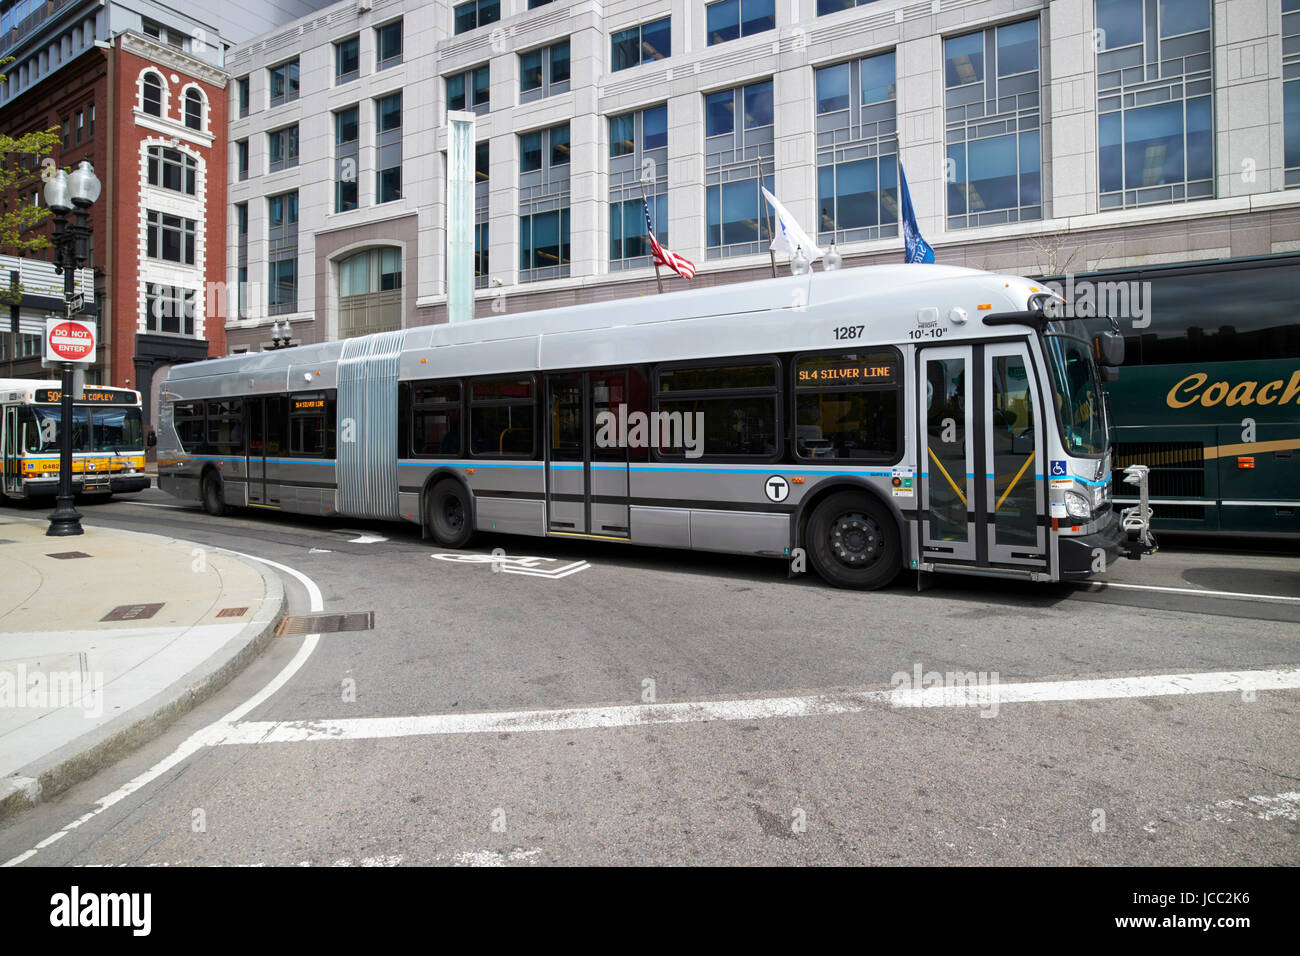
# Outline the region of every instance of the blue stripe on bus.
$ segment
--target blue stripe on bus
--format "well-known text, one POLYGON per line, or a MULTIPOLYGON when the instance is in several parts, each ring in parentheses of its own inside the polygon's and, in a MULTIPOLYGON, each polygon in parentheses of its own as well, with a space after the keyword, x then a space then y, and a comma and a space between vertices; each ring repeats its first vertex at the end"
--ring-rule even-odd
POLYGON ((181 460, 249 462, 259 462, 285 464, 303 464, 336 466, 336 459, 287 458, 269 458, 263 459, 259 457, 246 458, 245 456, 210 456, 188 455, 181 460))

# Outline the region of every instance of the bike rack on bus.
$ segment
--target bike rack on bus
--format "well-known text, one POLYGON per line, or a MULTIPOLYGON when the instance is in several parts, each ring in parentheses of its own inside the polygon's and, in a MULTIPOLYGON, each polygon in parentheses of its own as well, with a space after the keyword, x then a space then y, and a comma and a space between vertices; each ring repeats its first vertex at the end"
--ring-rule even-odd
POLYGON ((1149 502, 1149 467, 1141 464, 1133 464, 1124 469, 1124 484, 1137 486, 1139 497, 1138 505, 1120 511, 1121 528, 1128 534, 1129 546, 1125 552, 1125 556, 1138 561, 1142 555, 1154 553, 1158 548, 1150 527, 1152 512, 1149 502))

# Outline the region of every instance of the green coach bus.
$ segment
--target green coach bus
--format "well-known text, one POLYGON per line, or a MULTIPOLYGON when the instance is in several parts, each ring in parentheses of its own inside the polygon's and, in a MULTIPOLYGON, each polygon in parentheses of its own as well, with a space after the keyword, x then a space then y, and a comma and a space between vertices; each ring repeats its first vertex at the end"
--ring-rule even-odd
POLYGON ((1046 281, 1078 315, 1109 313, 1118 319, 1126 340, 1125 359, 1117 380, 1109 384, 1116 507, 1129 506, 1121 473, 1131 463, 1149 465, 1154 530, 1300 536, 1300 254, 1284 254, 1174 266, 1155 266, 1081 274, 1046 281))

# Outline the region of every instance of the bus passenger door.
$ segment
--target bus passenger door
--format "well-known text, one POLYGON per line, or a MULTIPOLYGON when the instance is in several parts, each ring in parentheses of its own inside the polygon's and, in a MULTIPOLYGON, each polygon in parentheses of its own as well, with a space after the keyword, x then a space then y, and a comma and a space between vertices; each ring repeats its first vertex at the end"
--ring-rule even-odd
POLYGON ((924 414, 920 440, 921 486, 919 518, 921 526, 922 560, 932 562, 976 560, 975 498, 974 489, 972 401, 972 347, 949 347, 924 349, 921 353, 919 406, 924 414))
POLYGON ((584 533, 588 532, 586 464, 584 437, 587 433, 584 395, 585 373, 577 372, 547 375, 546 436, 546 485, 548 530, 563 533, 584 533))
POLYGON ((21 450, 18 435, 18 410, 15 405, 4 408, 3 431, 3 491, 8 494, 18 495, 21 491, 21 461, 19 454, 21 450))
POLYGON ((247 457, 248 496, 249 504, 266 504, 265 489, 265 400, 261 398, 250 398, 245 400, 246 432, 248 436, 247 457))
POLYGON ((1043 474, 1043 416, 1037 379, 1026 346, 1022 343, 985 345, 983 364, 985 433, 982 468, 987 477, 980 517, 986 535, 988 559, 994 564, 1019 565, 1046 571, 1047 555, 1043 474))
POLYGON ((589 532, 598 535, 624 537, 629 536, 628 479, 628 449, 626 440, 621 440, 620 421, 626 422, 630 404, 628 395, 629 379, 625 370, 589 373, 588 463, 589 473, 589 532))

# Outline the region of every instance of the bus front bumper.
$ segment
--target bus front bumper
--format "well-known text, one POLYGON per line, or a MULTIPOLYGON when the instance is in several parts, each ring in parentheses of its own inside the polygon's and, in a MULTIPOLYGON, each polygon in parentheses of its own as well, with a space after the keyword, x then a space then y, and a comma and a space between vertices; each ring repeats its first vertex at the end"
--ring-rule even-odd
POLYGON ((1076 536, 1062 536, 1058 538, 1059 544, 1060 570, 1062 579, 1083 577, 1106 571, 1126 550, 1127 538, 1121 527, 1117 514, 1112 510, 1108 510, 1100 516, 1100 526, 1092 533, 1076 536))
MULTIPOLYGON (((74 495, 85 494, 126 493, 141 491, 151 487, 151 478, 146 474, 118 475, 103 474, 91 477, 88 482, 79 475, 73 477, 71 484, 74 495)), ((58 495, 58 476, 23 480, 23 493, 27 498, 52 497, 58 495)))

